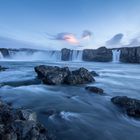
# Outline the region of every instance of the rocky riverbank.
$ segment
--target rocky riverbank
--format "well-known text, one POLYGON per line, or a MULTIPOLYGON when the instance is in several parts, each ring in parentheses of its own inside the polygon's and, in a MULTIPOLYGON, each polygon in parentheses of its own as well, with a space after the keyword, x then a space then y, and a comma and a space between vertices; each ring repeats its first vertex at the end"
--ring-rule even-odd
POLYGON ((52 140, 51 136, 49 134, 47 129, 41 124, 36 120, 36 113, 31 110, 26 109, 17 109, 13 108, 10 104, 3 102, 0 98, 0 139, 3 140, 52 140))

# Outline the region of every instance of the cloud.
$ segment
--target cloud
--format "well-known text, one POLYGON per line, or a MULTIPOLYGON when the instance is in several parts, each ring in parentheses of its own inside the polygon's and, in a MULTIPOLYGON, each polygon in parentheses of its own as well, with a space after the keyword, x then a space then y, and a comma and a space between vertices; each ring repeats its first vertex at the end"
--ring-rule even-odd
POLYGON ((121 45, 122 38, 125 36, 121 33, 114 35, 110 40, 106 41, 106 46, 114 47, 115 45, 115 47, 119 45, 121 45))
POLYGON ((77 35, 76 37, 73 33, 66 32, 62 32, 55 35, 53 35, 46 33, 46 34, 48 37, 48 39, 53 40, 64 41, 72 45, 79 45, 80 47, 81 42, 82 44, 84 40, 89 40, 91 38, 92 34, 92 32, 88 30, 84 30, 82 34, 82 39, 78 38, 77 39, 77 35))
POLYGON ((88 30, 84 30, 86 31, 83 31, 82 35, 82 39, 90 39, 92 35, 92 32, 88 30))
POLYGON ((140 46, 140 35, 137 36, 133 38, 129 41, 129 45, 128 43, 127 46, 131 46, 129 47, 136 46, 140 46))
POLYGON ((71 33, 63 32, 61 33, 56 34, 58 35, 53 35, 47 34, 49 37, 49 39, 54 40, 65 41, 71 44, 79 44, 79 42, 75 35, 71 33))

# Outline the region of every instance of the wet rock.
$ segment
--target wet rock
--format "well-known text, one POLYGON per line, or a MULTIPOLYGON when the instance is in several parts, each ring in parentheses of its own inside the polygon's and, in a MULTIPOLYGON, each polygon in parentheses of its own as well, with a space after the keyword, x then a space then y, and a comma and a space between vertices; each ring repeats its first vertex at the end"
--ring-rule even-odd
POLYGON ((23 120, 29 120, 27 121, 31 120, 36 121, 36 117, 37 119, 36 114, 36 113, 29 109, 25 109, 27 110, 19 110, 18 113, 20 119, 23 120))
POLYGON ((64 83, 64 80, 65 78, 69 73, 70 72, 68 67, 61 68, 56 66, 49 66, 41 65, 36 67, 35 68, 36 73, 37 71, 38 77, 40 77, 42 79, 45 84, 54 85, 56 85, 64 83))
POLYGON ((2 53, 3 57, 9 57, 10 55, 9 50, 5 48, 0 48, 0 52, 2 53))
POLYGON ((126 63, 140 63, 140 47, 123 47, 125 48, 121 48, 120 61, 126 63))
POLYGON ((35 113, 30 110, 25 110, 15 109, 10 106, 2 101, 0 99, 0 140, 52 140, 52 139, 48 133, 47 129, 43 127, 40 123, 36 121, 35 113))
POLYGON ((66 83, 72 85, 80 84, 84 84, 89 83, 95 81, 94 79, 88 70, 84 68, 80 68, 80 69, 73 71, 66 77, 65 82, 66 83))
POLYGON ((103 94, 104 92, 104 90, 100 88, 93 86, 89 86, 85 87, 85 89, 91 92, 99 94, 103 94))
POLYGON ((7 68, 8 70, 8 68, 0 66, 0 71, 5 71, 7 68))
POLYGON ((123 109, 127 114, 128 115, 134 117, 140 117, 140 100, 135 99, 131 98, 129 98, 126 96, 115 96, 117 97, 113 97, 111 100, 114 104, 122 108, 123 108, 123 109))
POLYGON ((44 84, 54 85, 63 84, 67 84, 71 85, 82 84, 89 83, 95 81, 91 74, 90 73, 87 69, 83 68, 77 69, 79 70, 70 71, 68 67, 61 68, 56 66, 49 66, 41 65, 36 67, 35 66, 35 70, 38 75, 39 78, 41 78, 44 84))
POLYGON ((61 60, 65 61, 69 61, 71 56, 71 50, 66 48, 63 48, 61 51, 61 60))
POLYGON ((94 71, 89 72, 91 73, 93 77, 99 76, 99 74, 94 71))
POLYGON ((83 50, 83 60, 85 61, 89 61, 104 62, 108 62, 112 61, 112 51, 111 50, 106 48, 107 47, 101 47, 95 50, 91 49, 87 49, 83 50))

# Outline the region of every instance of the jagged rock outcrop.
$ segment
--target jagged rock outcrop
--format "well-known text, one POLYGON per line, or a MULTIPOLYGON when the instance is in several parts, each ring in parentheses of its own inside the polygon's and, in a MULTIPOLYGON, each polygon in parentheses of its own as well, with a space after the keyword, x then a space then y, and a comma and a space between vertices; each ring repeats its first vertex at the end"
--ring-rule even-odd
POLYGON ((8 49, 4 48, 0 48, 0 52, 2 53, 3 57, 9 57, 10 55, 8 49))
POLYGON ((0 100, 0 140, 52 140, 52 139, 48 133, 47 129, 41 124, 40 123, 36 121, 36 114, 30 110, 20 109, 15 109, 13 108, 9 105, 0 100))
POLYGON ((66 48, 63 48, 61 51, 61 60, 64 61, 69 61, 71 57, 71 50, 66 48))
POLYGON ((54 85, 65 84, 71 85, 84 84, 89 83, 95 81, 92 75, 87 69, 83 68, 77 69, 79 70, 70 71, 68 67, 61 68, 57 66, 51 66, 39 65, 41 66, 36 66, 35 68, 35 72, 37 73, 39 78, 41 78, 44 84, 54 85))
POLYGON ((114 104, 122 108, 123 108, 123 109, 127 114, 128 115, 134 117, 140 117, 140 100, 135 99, 131 98, 129 98, 126 96, 115 96, 117 97, 113 97, 111 100, 114 104))
POLYGON ((100 47, 100 48, 95 50, 91 49, 87 49, 83 50, 83 60, 86 61, 90 61, 103 62, 107 62, 112 61, 112 51, 111 50, 106 48, 107 47, 100 47))
POLYGON ((140 63, 140 47, 123 47, 125 48, 120 48, 121 52, 120 57, 120 61, 126 63, 140 63))
POLYGON ((71 85, 83 84, 90 83, 94 81, 95 81, 93 77, 89 71, 87 69, 83 68, 79 68, 78 70, 71 71, 65 79, 65 83, 71 85))

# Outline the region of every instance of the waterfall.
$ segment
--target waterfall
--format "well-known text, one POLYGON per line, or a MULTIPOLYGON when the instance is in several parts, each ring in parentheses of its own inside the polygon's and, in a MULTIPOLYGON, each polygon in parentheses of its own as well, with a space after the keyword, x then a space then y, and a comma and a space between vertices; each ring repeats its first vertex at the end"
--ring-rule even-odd
POLYGON ((0 59, 3 59, 3 55, 0 50, 0 59))
POLYGON ((26 51, 18 50, 20 51, 11 50, 9 51, 10 57, 11 59, 16 60, 21 60, 25 61, 23 60, 28 61, 41 60, 56 61, 61 61, 61 52, 59 51, 48 50, 44 51, 26 51))
POLYGON ((118 50, 112 50, 113 56, 113 62, 116 63, 120 62, 120 52, 122 51, 118 50))
POLYGON ((71 61, 82 61, 82 59, 83 51, 77 50, 72 50, 71 61))
POLYGON ((47 56, 44 58, 48 60, 61 61, 61 52, 59 51, 46 51, 45 54, 47 56))

